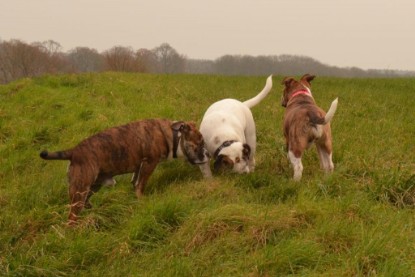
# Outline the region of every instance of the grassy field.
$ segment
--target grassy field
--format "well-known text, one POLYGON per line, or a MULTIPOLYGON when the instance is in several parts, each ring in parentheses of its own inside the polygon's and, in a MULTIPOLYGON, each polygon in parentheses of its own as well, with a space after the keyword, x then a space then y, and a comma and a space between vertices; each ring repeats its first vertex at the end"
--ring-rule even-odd
POLYGON ((339 106, 333 122, 335 172, 329 176, 321 172, 314 147, 307 152, 303 160, 304 168, 303 179, 299 184, 292 181, 292 170, 286 156, 281 128, 283 109, 280 105, 282 76, 274 76, 274 86, 269 96, 253 110, 257 126, 258 143, 256 172, 248 175, 223 174, 204 181, 198 168, 178 160, 161 163, 147 184, 144 198, 137 200, 130 183, 130 175, 117 176, 117 186, 104 188, 90 199, 94 207, 81 213, 80 224, 74 228, 66 227, 68 204, 65 161, 43 161, 38 156, 41 149, 61 150, 75 145, 84 138, 106 128, 145 118, 162 118, 193 120, 199 124, 205 110, 213 102, 228 97, 246 100, 262 90, 266 77, 169 76, 105 73, 99 74, 51 76, 22 80, 0 87, 0 275, 11 276, 362 276, 413 276, 415 269, 415 227, 414 223, 415 183, 414 136, 415 79, 342 79, 317 77, 313 83, 313 92, 318 104, 326 110, 335 97, 339 97, 339 106))

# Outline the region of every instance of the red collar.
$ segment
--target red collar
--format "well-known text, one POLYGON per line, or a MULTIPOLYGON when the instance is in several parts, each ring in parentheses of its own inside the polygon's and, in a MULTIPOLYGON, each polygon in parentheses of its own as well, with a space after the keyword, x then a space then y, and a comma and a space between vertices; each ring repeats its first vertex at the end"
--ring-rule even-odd
POLYGON ((302 95, 306 95, 312 97, 312 95, 309 91, 305 90, 301 90, 296 92, 289 98, 291 99, 295 97, 295 96, 302 95))

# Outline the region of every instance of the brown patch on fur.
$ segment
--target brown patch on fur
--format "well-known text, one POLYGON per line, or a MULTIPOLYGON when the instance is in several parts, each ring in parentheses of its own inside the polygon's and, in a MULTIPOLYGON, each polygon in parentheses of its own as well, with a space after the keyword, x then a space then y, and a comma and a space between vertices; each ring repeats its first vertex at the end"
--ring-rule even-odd
POLYGON ((128 173, 134 173, 133 182, 137 196, 142 195, 147 181, 159 162, 169 156, 173 148, 173 129, 182 133, 181 145, 186 157, 191 163, 203 159, 205 152, 203 138, 193 122, 174 122, 163 119, 148 119, 134 122, 105 130, 86 139, 70 150, 50 153, 44 151, 39 155, 44 159, 66 159, 71 161, 68 172, 69 186, 69 194, 71 206, 69 216, 69 222, 74 223, 82 209, 90 206, 89 198, 100 189, 103 183, 116 175, 128 173))
POLYGON ((244 143, 246 144, 243 144, 242 157, 243 159, 248 161, 251 153, 251 148, 248 144, 244 143))
POLYGON ((234 165, 234 163, 228 156, 224 155, 219 155, 216 159, 214 163, 214 170, 217 171, 221 170, 222 169, 232 169, 234 165))

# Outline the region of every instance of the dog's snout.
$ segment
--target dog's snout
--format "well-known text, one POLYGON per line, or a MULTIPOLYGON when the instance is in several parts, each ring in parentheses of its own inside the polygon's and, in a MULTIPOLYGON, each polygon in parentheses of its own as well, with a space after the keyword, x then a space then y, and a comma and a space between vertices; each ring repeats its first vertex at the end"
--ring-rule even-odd
POLYGON ((208 162, 210 158, 210 154, 209 153, 205 147, 201 146, 201 148, 200 146, 197 152, 197 157, 200 162, 200 163, 204 163, 208 162))

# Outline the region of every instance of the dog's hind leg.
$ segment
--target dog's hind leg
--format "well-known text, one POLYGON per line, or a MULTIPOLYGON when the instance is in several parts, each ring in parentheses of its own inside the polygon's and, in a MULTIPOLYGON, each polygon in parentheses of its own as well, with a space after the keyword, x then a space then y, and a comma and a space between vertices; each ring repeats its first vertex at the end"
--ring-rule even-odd
POLYGON ((133 184, 137 198, 141 197, 143 195, 145 186, 149 178, 155 169, 158 163, 158 161, 153 161, 145 160, 144 162, 143 160, 138 170, 134 173, 133 178, 133 184))
POLYGON ((334 165, 332 159, 332 147, 331 140, 326 139, 325 141, 320 141, 316 143, 316 146, 318 153, 320 161, 321 168, 326 172, 332 172, 334 169, 334 165))
POLYGON ((302 163, 301 159, 301 155, 298 156, 300 157, 296 157, 296 156, 291 150, 288 152, 288 156, 292 164, 294 170, 294 174, 293 179, 296 181, 300 181, 302 177, 303 166, 302 163))
POLYGON ((89 200, 92 195, 93 195, 100 190, 103 185, 110 186, 115 184, 115 180, 111 176, 99 175, 95 182, 90 188, 87 198, 85 202, 85 207, 86 209, 90 209, 93 207, 92 206, 89 200))
POLYGON ((322 169, 326 172, 332 172, 334 169, 334 165, 332 159, 332 153, 327 151, 326 149, 320 146, 317 146, 317 150, 319 155, 320 162, 322 169))
POLYGON ((68 224, 71 225, 75 224, 78 216, 81 211, 85 206, 91 186, 94 184, 97 174, 93 172, 94 171, 77 165, 73 166, 71 165, 68 172, 69 186, 70 210, 68 218, 68 224))

